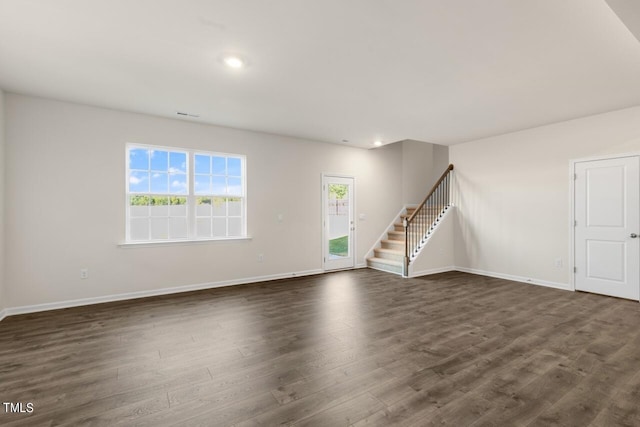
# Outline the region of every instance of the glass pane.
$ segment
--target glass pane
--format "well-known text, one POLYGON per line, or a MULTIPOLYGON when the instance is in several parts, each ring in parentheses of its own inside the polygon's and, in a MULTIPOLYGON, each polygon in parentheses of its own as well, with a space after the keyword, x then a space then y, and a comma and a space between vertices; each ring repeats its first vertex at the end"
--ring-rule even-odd
POLYGON ((169 205, 169 197, 165 196, 150 196, 150 206, 165 206, 169 205))
POLYGON ((217 197, 213 199, 213 216, 225 216, 227 215, 226 210, 226 198, 217 197))
POLYGON ((173 217, 186 217, 187 213, 186 198, 184 197, 171 197, 170 200, 171 204, 169 210, 169 215, 173 217))
POLYGON ((145 218, 135 218, 130 220, 130 240, 149 240, 149 219, 145 218))
POLYGON ((348 194, 348 185, 344 184, 329 184, 329 199, 337 200, 341 200, 347 198, 348 194))
POLYGON ((167 217, 169 212, 169 207, 167 206, 157 205, 159 206, 150 206, 149 208, 150 216, 155 217, 167 217))
POLYGON ((129 192, 149 192, 149 172, 131 171, 129 178, 129 192))
POLYGON ((231 195, 243 195, 242 187, 240 178, 228 178, 228 194, 231 195))
POLYGON ((177 197, 174 196, 170 197, 170 205, 174 206, 179 205, 186 205, 187 201, 187 198, 185 197, 177 197))
POLYGON ((155 193, 168 193, 168 186, 169 188, 168 179, 168 173, 160 173, 156 172, 151 174, 151 188, 150 192, 155 193))
POLYGON ((213 237, 225 237, 227 236, 226 231, 226 218, 214 218, 213 221, 213 234, 212 232, 213 237))
POLYGON ((331 259, 343 258, 349 256, 349 232, 350 228, 349 215, 349 200, 348 196, 349 186, 344 184, 329 184, 329 197, 327 209, 329 224, 329 255, 331 259))
POLYGON ((169 234, 171 238, 188 238, 187 223, 187 218, 169 218, 169 234))
POLYGON ((151 240, 162 239, 168 239, 168 218, 150 218, 151 232, 151 240))
POLYGON ((237 237, 242 235, 242 220, 239 218, 229 218, 228 222, 229 224, 229 231, 228 235, 230 236, 237 237))
POLYGON ((218 175, 225 175, 226 173, 226 159, 227 158, 223 157, 214 156, 213 159, 213 174, 218 175))
POLYGON ((168 197, 152 196, 150 202, 150 206, 149 210, 150 212, 150 216, 155 217, 164 217, 168 216, 169 210, 168 201, 169 203, 168 197))
POLYGON ((198 238, 204 238, 211 237, 211 222, 210 218, 200 218, 196 219, 196 234, 198 238))
POLYGON ((210 217, 211 215, 211 199, 209 198, 198 197, 196 201, 196 216, 203 216, 210 217))
POLYGON ((131 195, 130 198, 131 213, 136 212, 134 216, 147 216, 148 212, 149 196, 145 195, 131 195))
POLYGON ((242 212, 242 199, 238 198, 229 198, 228 200, 227 198, 228 208, 228 215, 231 216, 241 216, 242 212))
POLYGON ((228 158, 227 159, 227 167, 228 169, 227 174, 230 176, 234 176, 238 177, 242 176, 241 169, 241 158, 230 157, 228 158))
POLYGON ((130 209, 130 217, 148 217, 149 215, 149 207, 147 206, 131 206, 130 209))
POLYGON ((348 244, 348 235, 337 237, 329 240, 329 254, 332 259, 338 258, 349 257, 348 244))
POLYGON ((211 184, 209 175, 196 175, 195 177, 194 188, 195 194, 211 194, 211 184))
POLYGON ((195 157, 195 173, 198 174, 209 174, 211 173, 210 162, 210 156, 196 154, 195 157))
POLYGON ((169 171, 172 173, 186 173, 186 166, 187 160, 186 153, 174 152, 169 152, 169 171))
POLYGON ((169 174, 170 187, 169 192, 172 194, 186 194, 188 189, 187 186, 187 178, 186 174, 169 174))
POLYGON ((129 168, 134 169, 149 170, 149 154, 147 149, 129 149, 129 168))
POLYGON ((213 194, 227 194, 225 193, 226 187, 226 179, 227 178, 223 177, 214 176, 213 179, 213 194))
POLYGON ((150 150, 151 160, 151 170, 167 172, 168 170, 168 151, 150 150))

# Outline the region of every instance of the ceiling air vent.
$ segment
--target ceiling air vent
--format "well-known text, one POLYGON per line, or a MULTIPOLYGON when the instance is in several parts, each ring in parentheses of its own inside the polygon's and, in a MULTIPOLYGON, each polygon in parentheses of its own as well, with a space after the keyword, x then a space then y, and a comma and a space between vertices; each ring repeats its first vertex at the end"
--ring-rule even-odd
POLYGON ((190 117, 195 118, 199 118, 200 116, 196 114, 194 114, 183 112, 177 111, 179 112, 176 112, 177 115, 182 116, 190 117))

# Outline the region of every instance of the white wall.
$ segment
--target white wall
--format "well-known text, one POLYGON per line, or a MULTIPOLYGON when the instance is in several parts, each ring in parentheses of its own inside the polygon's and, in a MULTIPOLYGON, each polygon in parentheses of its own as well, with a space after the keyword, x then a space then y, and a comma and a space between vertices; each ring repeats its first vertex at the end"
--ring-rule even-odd
POLYGON ((406 140, 394 145, 402 145, 402 171, 403 181, 402 196, 403 204, 416 205, 422 201, 435 182, 445 170, 448 164, 448 147, 442 146, 411 140, 406 140))
POLYGON ((4 284, 5 273, 4 260, 5 247, 4 228, 5 221, 4 208, 4 186, 5 164, 5 135, 4 92, 0 89, 0 320, 2 317, 2 312, 5 307, 4 284))
POLYGON ((455 256, 454 237, 456 221, 456 211, 455 207, 451 207, 445 214, 415 260, 410 263, 410 276, 414 277, 446 271, 450 271, 454 269, 455 261, 455 256))
POLYGON ((432 182, 434 183, 438 180, 450 163, 449 160, 449 146, 435 145, 434 143, 433 148, 433 163, 432 182))
POLYGON ((321 176, 323 172, 356 176, 356 214, 365 213, 366 219, 357 223, 357 264, 364 263, 363 256, 402 205, 402 147, 397 144, 372 150, 367 150, 135 114, 11 94, 6 94, 6 199, 13 202, 6 206, 6 240, 11 249, 5 256, 5 307, 19 307, 120 294, 151 291, 172 287, 321 270, 321 176), (133 248, 117 247, 124 239, 125 146, 127 142, 192 148, 246 154, 248 169, 248 230, 253 239, 244 241, 133 248), (89 268, 89 278, 82 281, 78 275, 81 268, 89 268), (264 263, 256 262, 259 253, 264 254, 264 263), (285 217, 281 224, 276 219, 280 212, 285 217), (37 202, 39 209, 25 208, 37 202))
POLYGON ((471 142, 450 147, 450 159, 455 167, 455 178, 458 189, 457 211, 458 223, 455 250, 456 266, 472 270, 527 279, 550 285, 568 286, 573 263, 569 260, 570 236, 570 160, 603 154, 636 152, 640 151, 640 107, 623 110, 471 142), (563 268, 554 267, 555 259, 563 259, 563 268))

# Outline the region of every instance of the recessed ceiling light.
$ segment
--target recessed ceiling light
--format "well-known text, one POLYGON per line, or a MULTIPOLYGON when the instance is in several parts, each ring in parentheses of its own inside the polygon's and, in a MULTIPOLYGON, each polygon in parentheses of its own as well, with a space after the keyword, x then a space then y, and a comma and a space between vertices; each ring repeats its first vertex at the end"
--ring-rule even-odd
POLYGON ((373 145, 378 147, 382 145, 382 142, 379 140, 377 140, 373 143, 375 144, 373 145))
POLYGON ((245 60, 240 57, 236 55, 225 55, 222 59, 224 64, 230 68, 239 69, 244 67, 246 63, 245 60))

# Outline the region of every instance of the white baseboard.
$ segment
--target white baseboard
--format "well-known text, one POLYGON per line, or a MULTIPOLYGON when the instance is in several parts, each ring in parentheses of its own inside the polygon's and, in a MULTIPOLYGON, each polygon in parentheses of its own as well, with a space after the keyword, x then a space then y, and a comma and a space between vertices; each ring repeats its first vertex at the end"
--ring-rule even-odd
POLYGON ((409 277, 411 278, 423 276, 440 273, 453 271, 457 271, 457 270, 455 266, 445 266, 447 267, 442 267, 424 270, 418 271, 412 271, 409 277))
POLYGON ((491 277, 531 284, 564 290, 573 291, 569 284, 554 282, 531 278, 500 273, 490 272, 487 271, 456 266, 453 269, 457 271, 474 274, 491 277))
POLYGON ((7 316, 53 310, 89 305, 111 302, 179 293, 223 287, 262 282, 274 280, 322 274, 323 270, 309 270, 296 272, 244 278, 232 280, 189 285, 153 290, 111 295, 58 302, 7 308, 0 312, 0 320, 7 316))
MULTIPOLYGON (((268 281, 280 279, 322 274, 324 270, 311 270, 245 278, 232 280, 189 285, 153 290, 111 295, 58 302, 6 308, 0 311, 0 322, 7 316, 90 305, 126 300, 194 291, 268 281)), ((569 284, 559 283, 524 277, 454 266, 438 268, 414 272, 413 271, 411 277, 415 277, 451 271, 457 271, 531 284, 565 290, 572 290, 569 284)), ((366 264, 358 264, 355 268, 365 268, 366 264)))

